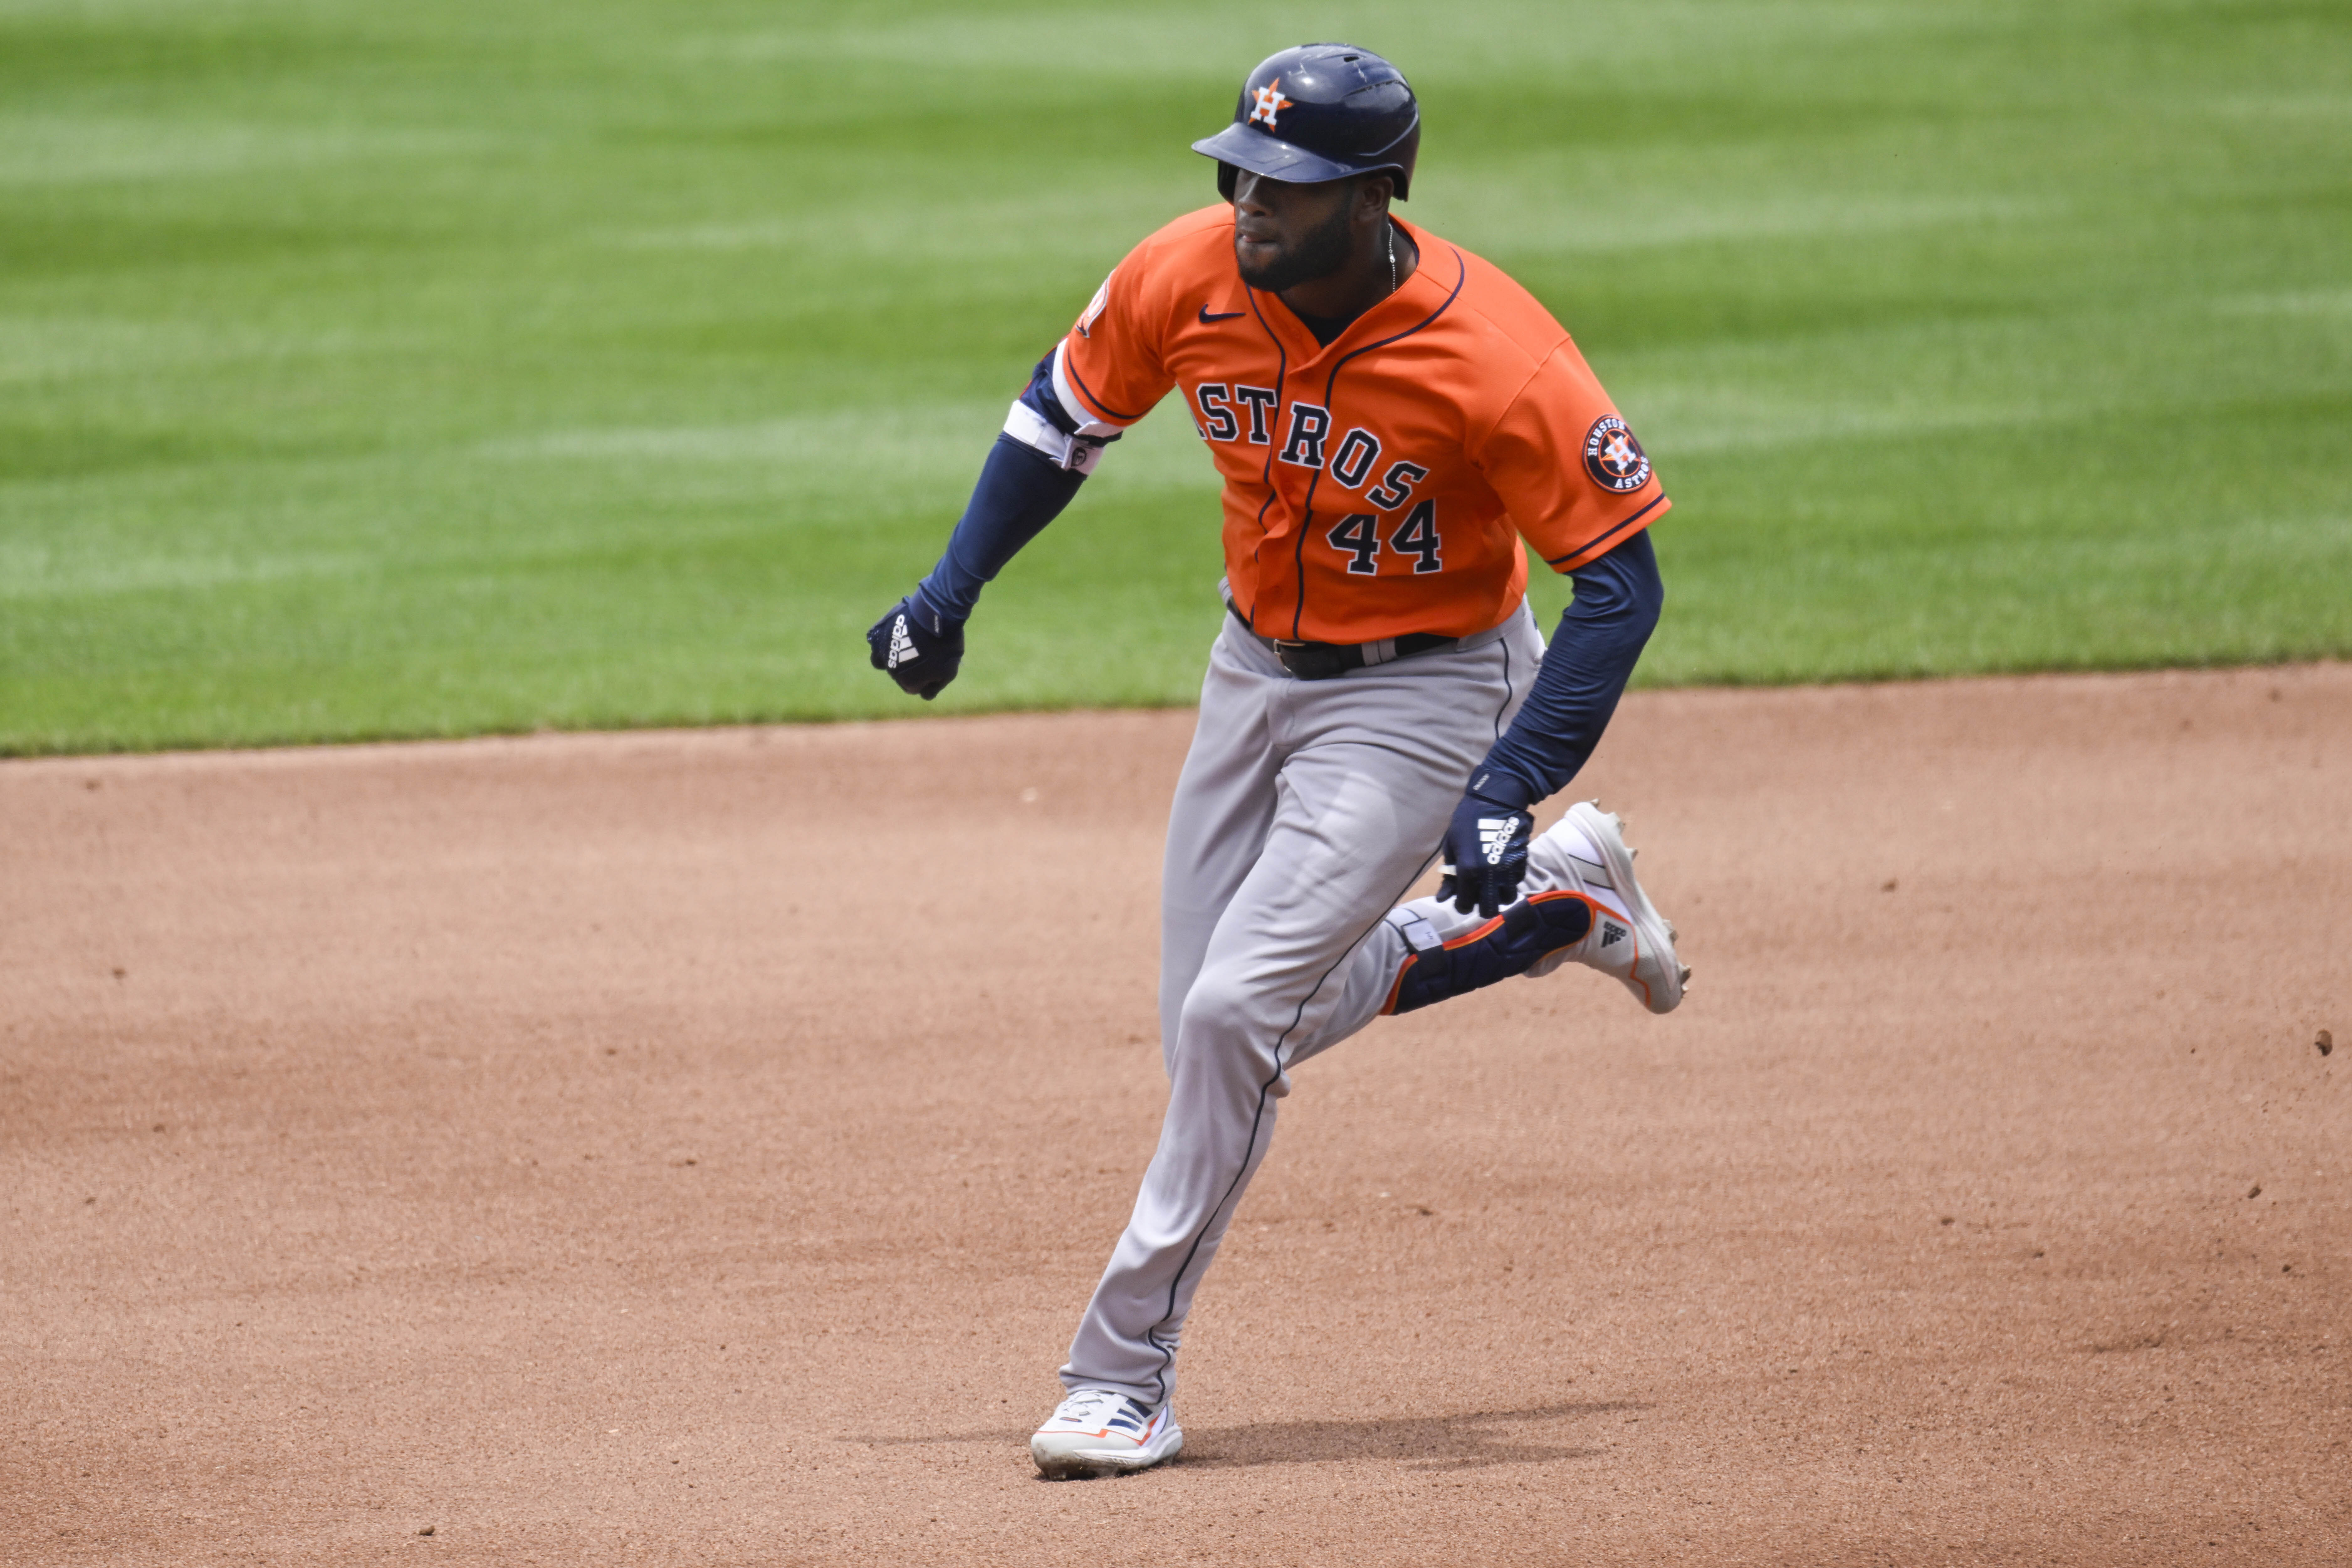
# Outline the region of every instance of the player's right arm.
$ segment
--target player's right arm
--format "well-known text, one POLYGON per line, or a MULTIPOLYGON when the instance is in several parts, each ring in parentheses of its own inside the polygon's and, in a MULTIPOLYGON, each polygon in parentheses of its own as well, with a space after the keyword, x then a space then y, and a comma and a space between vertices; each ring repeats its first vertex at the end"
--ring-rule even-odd
POLYGON ((1036 367, 991 448, 969 503, 934 570, 868 630, 870 662, 909 693, 929 700, 956 677, 963 653, 963 629, 985 584, 1068 505, 1107 446, 1136 418, 1097 402, 1105 386, 1145 411, 1168 389, 1159 364, 1159 323, 1149 298, 1148 239, 1108 277, 1073 329, 1036 367))
POLYGON ((985 584, 1067 506, 1117 431, 1095 422, 1076 420, 1062 405, 1051 384, 1059 347, 1038 365, 984 460, 970 500, 933 571, 867 632, 871 663, 911 694, 930 701, 957 674, 963 651, 963 629, 985 584))

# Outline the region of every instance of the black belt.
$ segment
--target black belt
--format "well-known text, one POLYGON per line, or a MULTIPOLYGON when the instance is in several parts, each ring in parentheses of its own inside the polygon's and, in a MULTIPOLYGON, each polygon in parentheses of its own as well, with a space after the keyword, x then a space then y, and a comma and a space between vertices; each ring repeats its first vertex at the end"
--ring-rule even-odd
POLYGON ((1234 605, 1228 601, 1227 610, 1256 641, 1272 652, 1294 678, 1309 681, 1329 679, 1356 669, 1416 655, 1454 649, 1461 639, 1420 632, 1359 644, 1339 644, 1270 638, 1255 632, 1234 605))

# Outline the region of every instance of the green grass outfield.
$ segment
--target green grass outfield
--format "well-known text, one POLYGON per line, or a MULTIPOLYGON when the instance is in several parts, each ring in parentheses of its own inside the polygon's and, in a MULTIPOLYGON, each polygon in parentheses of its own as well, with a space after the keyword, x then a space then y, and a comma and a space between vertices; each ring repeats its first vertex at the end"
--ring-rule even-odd
POLYGON ((1217 614, 1214 491, 1182 412, 1154 414, 983 602, 964 680, 925 710, 864 667, 863 628, 930 565, 1013 391, 1129 244, 1213 194, 1210 166, 1185 148, 1223 120, 1245 68, 1278 46, 1341 35, 1392 54, 1422 91, 1427 129, 1413 217, 1511 269, 1567 322, 1643 438, 1678 505, 1658 533, 1671 602, 1642 680, 1745 683, 2352 654, 2352 5, 2095 0, 1928 4, 814 5, 515 0, 0 0, 0 751, 71 750, 1190 700, 1217 614))

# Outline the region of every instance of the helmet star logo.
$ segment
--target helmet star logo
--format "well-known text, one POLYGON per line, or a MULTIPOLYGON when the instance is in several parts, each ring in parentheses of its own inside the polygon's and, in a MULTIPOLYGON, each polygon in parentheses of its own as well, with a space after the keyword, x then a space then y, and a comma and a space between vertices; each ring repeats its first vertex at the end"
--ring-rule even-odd
POLYGON ((1264 88, 1253 90, 1255 104, 1245 123, 1255 123, 1262 120, 1270 131, 1276 128, 1276 116, 1279 110, 1292 106, 1292 101, 1280 97, 1281 78, 1277 76, 1264 88))

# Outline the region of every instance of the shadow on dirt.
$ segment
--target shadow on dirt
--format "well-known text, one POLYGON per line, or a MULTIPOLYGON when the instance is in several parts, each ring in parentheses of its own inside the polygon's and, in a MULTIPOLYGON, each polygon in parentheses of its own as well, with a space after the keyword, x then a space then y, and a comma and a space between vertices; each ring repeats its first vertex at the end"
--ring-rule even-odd
MULTIPOLYGON (((1594 1457, 1601 1449, 1545 1440, 1559 1435, 1544 1428, 1622 1412, 1643 1413, 1652 1406, 1639 1402, 1594 1402, 1438 1416, 1280 1422, 1215 1427, 1187 1427, 1184 1451, 1176 1463, 1187 1469, 1386 1459, 1419 1471, 1463 1470, 1503 1465, 1552 1462, 1594 1457)), ((917 1436, 867 1436, 855 1440, 883 1447, 970 1443, 1026 1444, 1026 1431, 994 1430, 917 1436)))
POLYGON ((1375 1459, 1398 1461, 1415 1470, 1455 1470, 1590 1458, 1601 1450, 1547 1440, 1560 1435, 1546 1428, 1619 1412, 1641 1412, 1650 1407, 1640 1403, 1611 1402, 1547 1406, 1520 1410, 1411 1418, 1402 1417, 1265 1423, 1245 1426, 1186 1429, 1186 1448, 1179 1464, 1201 1468, 1375 1459))

